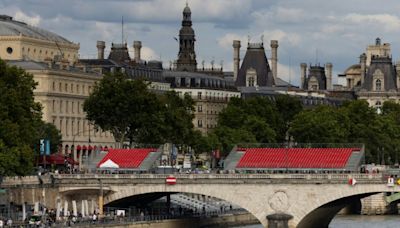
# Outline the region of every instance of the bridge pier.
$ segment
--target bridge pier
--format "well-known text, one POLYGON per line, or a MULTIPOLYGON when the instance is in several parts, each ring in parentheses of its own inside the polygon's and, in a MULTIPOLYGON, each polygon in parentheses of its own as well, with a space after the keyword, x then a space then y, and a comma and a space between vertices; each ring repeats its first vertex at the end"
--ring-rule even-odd
POLYGON ((273 214, 269 215, 266 217, 268 221, 268 228, 289 228, 289 220, 293 218, 293 216, 288 214, 282 213, 275 213, 277 214, 273 214))

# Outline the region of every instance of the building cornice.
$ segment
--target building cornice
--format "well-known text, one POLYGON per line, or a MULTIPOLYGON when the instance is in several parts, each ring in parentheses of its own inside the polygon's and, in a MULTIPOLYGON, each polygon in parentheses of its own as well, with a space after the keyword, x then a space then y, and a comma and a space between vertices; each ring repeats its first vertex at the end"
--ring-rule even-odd
POLYGON ((30 37, 19 35, 21 36, 0 36, 0 41, 13 41, 26 42, 36 44, 40 44, 48 47, 49 46, 53 46, 57 48, 57 44, 60 48, 73 49, 79 50, 80 46, 80 44, 70 43, 61 42, 57 42, 53 41, 38 39, 30 37))

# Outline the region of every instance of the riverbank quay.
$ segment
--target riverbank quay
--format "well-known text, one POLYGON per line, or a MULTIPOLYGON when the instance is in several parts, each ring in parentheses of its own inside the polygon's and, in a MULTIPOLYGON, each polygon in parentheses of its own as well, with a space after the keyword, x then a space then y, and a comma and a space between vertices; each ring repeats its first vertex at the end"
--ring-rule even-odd
POLYGON ((36 225, 39 227, 68 227, 87 228, 91 227, 118 228, 185 228, 189 227, 198 228, 216 228, 240 226, 257 224, 261 224, 254 216, 247 212, 236 212, 232 213, 209 215, 196 217, 178 218, 168 219, 168 217, 159 216, 157 217, 145 217, 141 222, 139 218, 124 218, 106 219, 102 219, 95 221, 89 220, 85 220, 74 223, 67 221, 48 224, 30 224, 32 225, 25 224, 15 223, 12 227, 24 228, 36 225))

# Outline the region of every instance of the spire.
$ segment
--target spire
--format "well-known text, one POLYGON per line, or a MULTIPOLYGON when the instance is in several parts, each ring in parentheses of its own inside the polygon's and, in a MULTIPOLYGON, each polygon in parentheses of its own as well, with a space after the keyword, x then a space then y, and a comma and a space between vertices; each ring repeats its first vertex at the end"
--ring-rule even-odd
POLYGON ((189 7, 187 2, 186 1, 186 5, 183 11, 183 15, 182 26, 190 26, 192 25, 191 18, 191 11, 190 7, 189 7))
POLYGON ((179 51, 177 63, 177 69, 184 71, 196 71, 197 66, 195 50, 194 46, 195 42, 195 33, 193 29, 192 30, 191 11, 186 1, 186 5, 183 11, 182 26, 179 33, 179 42, 180 46, 179 51))

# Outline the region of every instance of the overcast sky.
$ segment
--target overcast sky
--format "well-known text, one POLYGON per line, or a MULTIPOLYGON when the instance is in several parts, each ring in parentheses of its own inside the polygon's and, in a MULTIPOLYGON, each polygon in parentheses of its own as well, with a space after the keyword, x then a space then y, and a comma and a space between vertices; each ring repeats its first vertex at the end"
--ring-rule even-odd
MULTIPOLYGON (((299 81, 299 64, 302 62, 322 65, 328 62, 333 63, 334 75, 341 73, 349 66, 358 62, 359 55, 364 52, 367 45, 375 43, 375 37, 380 37, 384 43, 391 43, 394 61, 398 60, 400 45, 400 0, 229 0, 188 0, 192 13, 193 27, 196 34, 196 49, 198 66, 204 60, 208 66, 213 58, 218 65, 222 59, 225 70, 232 70, 232 39, 242 40, 241 58, 244 57, 248 36, 250 36, 252 42, 260 42, 263 33, 267 56, 270 57, 269 43, 271 39, 279 40, 278 57, 279 61, 278 76, 297 85, 299 81)), ((96 58, 96 40, 106 40, 106 53, 110 49, 111 42, 120 43, 122 39, 121 32, 121 18, 124 17, 124 39, 131 48, 133 40, 141 40, 143 45, 142 52, 144 59, 161 59, 167 67, 169 62, 177 58, 178 44, 174 39, 178 34, 181 25, 182 13, 186 0, 0 0, 0 14, 6 14, 32 25, 57 33, 75 43, 80 43, 80 58, 96 58)))

